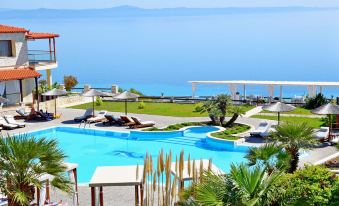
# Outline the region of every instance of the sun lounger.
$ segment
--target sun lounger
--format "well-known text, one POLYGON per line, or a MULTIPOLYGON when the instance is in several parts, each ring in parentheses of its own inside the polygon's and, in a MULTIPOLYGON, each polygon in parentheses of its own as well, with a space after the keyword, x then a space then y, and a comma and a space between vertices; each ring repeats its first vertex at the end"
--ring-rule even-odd
POLYGON ((88 118, 93 117, 93 109, 87 109, 84 114, 78 117, 76 117, 75 116, 74 121, 79 122, 83 121, 84 120, 86 121, 88 118))
POLYGON ((17 122, 12 115, 5 115, 4 117, 7 122, 7 123, 17 125, 19 127, 25 127, 26 125, 26 124, 21 122, 17 122))
POLYGON ((105 115, 106 121, 103 122, 104 125, 108 124, 111 125, 116 125, 114 124, 122 125, 123 123, 123 121, 121 119, 117 118, 116 118, 112 115, 107 115, 109 114, 105 115))
POLYGON ((87 123, 92 123, 104 121, 106 119, 105 116, 107 113, 107 111, 106 111, 102 110, 104 111, 100 111, 98 115, 94 117, 91 117, 87 119, 87 123))
POLYGON ((322 141, 326 140, 327 138, 328 140, 329 134, 329 127, 321 127, 321 128, 317 130, 314 134, 314 136, 317 140, 322 141))
POLYGON ((120 117, 123 122, 123 126, 130 126, 136 124, 134 121, 134 120, 127 116, 120 116, 120 117))
POLYGON ((131 117, 135 123, 135 124, 128 126, 131 128, 138 128, 151 127, 155 125, 156 124, 152 121, 145 121, 141 122, 138 118, 134 117, 131 117))
POLYGON ((16 125, 7 123, 7 122, 4 118, 0 116, 0 126, 2 126, 2 128, 7 129, 14 129, 19 127, 16 125))
POLYGON ((271 126, 269 122, 265 121, 262 121, 256 129, 250 132, 251 137, 252 136, 256 136, 265 137, 269 135, 269 131, 271 126))
POLYGON ((16 111, 19 115, 15 116, 16 119, 27 119, 30 114, 30 113, 25 111, 24 108, 20 107, 21 108, 17 108, 16 111))
POLYGON ((54 115, 50 113, 45 113, 41 111, 37 111, 36 113, 37 115, 34 119, 38 120, 42 120, 47 121, 53 120, 53 117, 54 115))

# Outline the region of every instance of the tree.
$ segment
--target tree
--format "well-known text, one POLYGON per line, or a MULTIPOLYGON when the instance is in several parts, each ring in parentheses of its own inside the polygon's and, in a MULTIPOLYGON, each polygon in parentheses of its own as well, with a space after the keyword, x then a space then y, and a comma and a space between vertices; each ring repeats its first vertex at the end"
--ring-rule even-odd
POLYGON ((248 165, 251 166, 257 165, 262 166, 266 169, 269 174, 276 170, 286 171, 289 167, 290 155, 283 149, 282 145, 278 145, 274 143, 268 143, 260 147, 251 147, 245 157, 248 161, 248 165))
POLYGON ((314 146, 318 144, 314 137, 313 128, 306 123, 305 122, 301 123, 293 122, 286 122, 276 127, 276 131, 271 133, 269 139, 273 140, 276 144, 280 144, 283 146, 287 153, 289 153, 291 158, 290 161, 290 167, 289 172, 292 173, 297 169, 299 161, 300 149, 310 149, 314 146))
POLYGON ((39 138, 24 136, 10 136, 6 137, 0 137, 0 172, 1 176, 0 181, 0 192, 4 194, 8 197, 8 206, 27 206, 33 200, 35 187, 41 188, 42 184, 39 180, 39 178, 46 174, 53 176, 55 178, 51 181, 51 185, 61 190, 61 191, 70 192, 71 190, 72 183, 66 178, 65 173, 66 168, 62 161, 66 158, 64 153, 59 149, 56 141, 43 138, 39 138))
POLYGON ((242 205, 246 206, 259 205, 268 205, 274 202, 276 198, 283 193, 278 192, 277 184, 284 173, 279 171, 275 171, 270 174, 267 173, 264 168, 258 166, 251 168, 243 164, 239 165, 231 165, 231 170, 229 175, 217 175, 210 172, 205 172, 203 176, 202 181, 194 185, 190 188, 186 190, 184 195, 185 201, 180 205, 209 205, 213 206, 234 205, 242 205))
POLYGON ((224 125, 227 127, 229 127, 233 125, 239 116, 245 114, 245 110, 241 107, 240 106, 236 106, 232 105, 229 110, 228 113, 232 116, 229 121, 224 125))
POLYGON ((64 76, 64 84, 66 91, 71 91, 73 87, 75 87, 78 83, 77 78, 71 75, 67 76, 64 76))
POLYGON ((305 107, 307 109, 314 109, 321 106, 326 104, 327 103, 327 99, 326 98, 322 93, 318 93, 315 97, 307 99, 305 107))
POLYGON ((220 95, 218 95, 215 99, 205 102, 203 106, 201 107, 203 108, 201 112, 202 113, 207 112, 213 123, 218 123, 217 118, 222 126, 224 121, 228 110, 232 105, 232 101, 230 97, 230 96, 222 94, 220 95))

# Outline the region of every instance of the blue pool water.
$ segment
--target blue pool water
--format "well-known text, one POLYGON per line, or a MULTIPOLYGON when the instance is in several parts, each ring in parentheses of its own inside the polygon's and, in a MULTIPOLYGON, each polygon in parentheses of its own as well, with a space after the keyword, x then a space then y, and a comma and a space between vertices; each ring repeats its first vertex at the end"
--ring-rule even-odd
POLYGON ((207 159, 212 158, 214 164, 225 172, 229 171, 230 163, 238 163, 244 161, 244 157, 247 147, 241 147, 224 150, 219 150, 207 145, 205 141, 206 133, 218 130, 216 127, 196 127, 180 132, 163 132, 155 134, 149 133, 142 134, 138 133, 104 131, 100 130, 72 128, 70 127, 57 127, 30 133, 31 136, 53 138, 57 139, 61 148, 68 156, 67 162, 71 162, 78 163, 79 182, 84 183, 89 182, 94 171, 97 166, 132 165, 142 165, 144 157, 147 151, 155 159, 162 148, 167 152, 172 151, 173 155, 173 161, 175 161, 175 155, 179 155, 180 151, 184 148, 186 159, 190 153, 191 159, 207 159))

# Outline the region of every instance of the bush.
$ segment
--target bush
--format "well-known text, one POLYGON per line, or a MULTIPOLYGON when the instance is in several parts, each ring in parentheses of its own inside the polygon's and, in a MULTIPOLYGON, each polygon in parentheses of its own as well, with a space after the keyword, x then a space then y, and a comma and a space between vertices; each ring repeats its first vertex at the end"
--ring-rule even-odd
POLYGON ((129 92, 136 94, 140 96, 144 96, 144 94, 140 91, 137 90, 133 88, 130 88, 129 92))
POLYGON ((289 183, 286 191, 286 195, 284 199, 288 205, 328 205, 331 200, 335 196, 334 191, 337 187, 338 183, 338 178, 331 172, 326 168, 322 166, 316 166, 306 165, 304 169, 298 170, 293 174, 290 175, 287 181, 289 183))
POLYGON ((138 106, 138 109, 144 109, 146 105, 143 101, 141 101, 138 106))
POLYGON ((314 109, 323 105, 327 103, 327 100, 323 94, 320 93, 316 95, 317 96, 313 98, 309 98, 306 102, 305 108, 308 109, 314 109))
POLYGON ((64 84, 66 91, 72 91, 70 90, 78 84, 77 78, 71 75, 67 76, 64 76, 64 84))
POLYGON ((103 103, 102 98, 98 96, 96 98, 96 106, 101 106, 103 103))

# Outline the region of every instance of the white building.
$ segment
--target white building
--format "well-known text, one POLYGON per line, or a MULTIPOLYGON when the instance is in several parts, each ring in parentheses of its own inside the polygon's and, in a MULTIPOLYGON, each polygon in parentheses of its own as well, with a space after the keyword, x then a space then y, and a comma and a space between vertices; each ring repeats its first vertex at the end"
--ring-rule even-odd
POLYGON ((6 104, 14 104, 22 102, 25 103, 32 103, 33 99, 32 91, 37 89, 38 85, 38 78, 42 76, 39 72, 46 71, 47 85, 52 86, 52 77, 51 70, 57 67, 55 48, 55 38, 60 36, 58 34, 30 32, 28 29, 4 25, 0 25, 0 96, 4 97, 11 101, 6 104), (48 46, 49 50, 29 50, 28 45, 28 41, 33 41, 39 39, 48 39, 49 44, 48 46))

